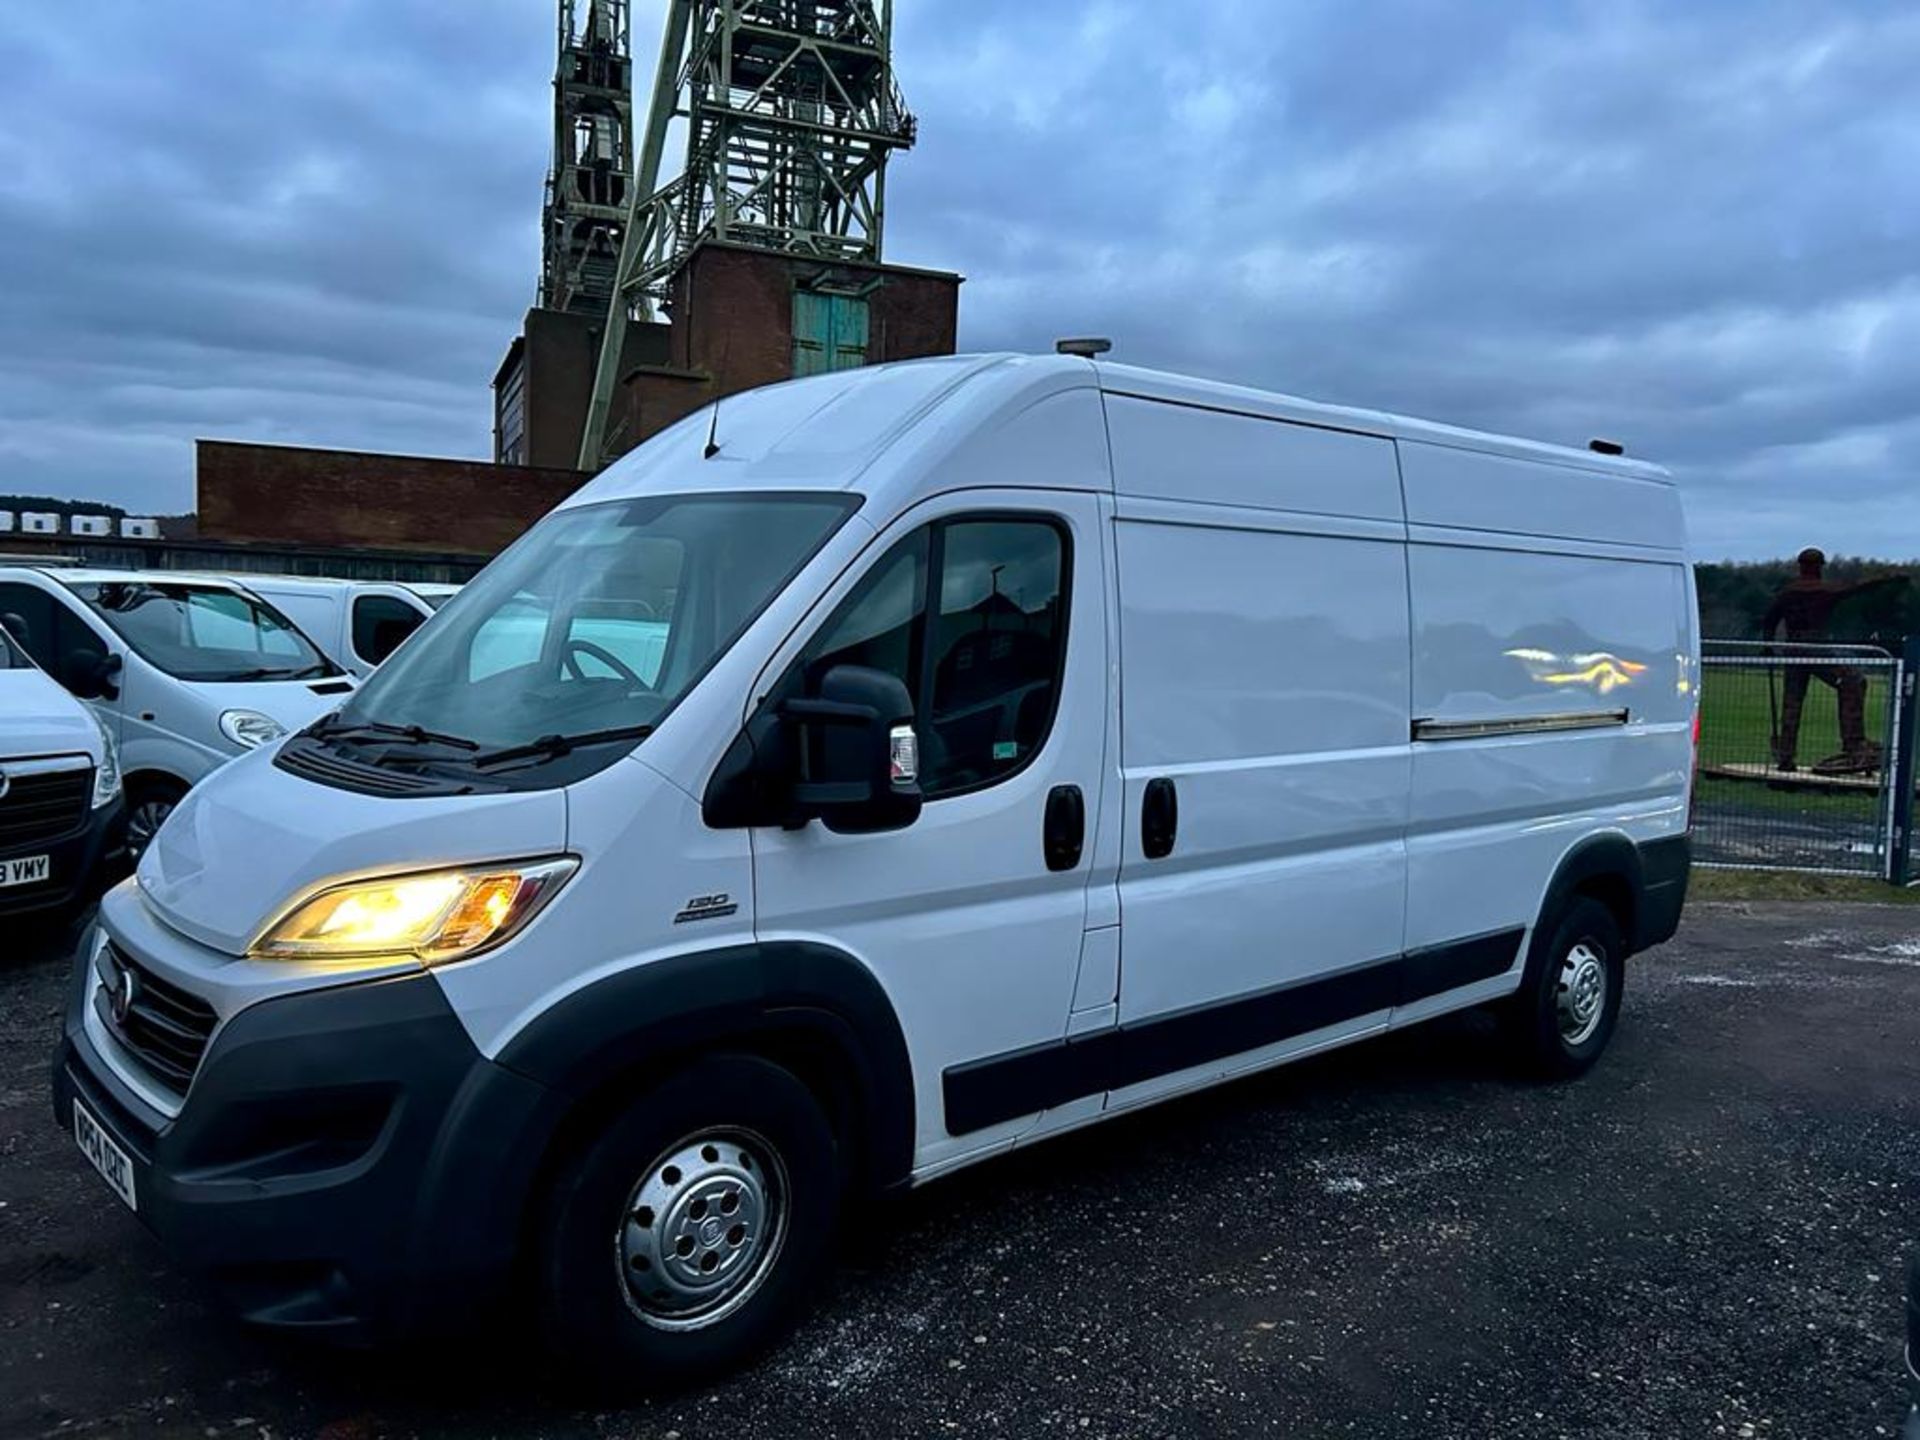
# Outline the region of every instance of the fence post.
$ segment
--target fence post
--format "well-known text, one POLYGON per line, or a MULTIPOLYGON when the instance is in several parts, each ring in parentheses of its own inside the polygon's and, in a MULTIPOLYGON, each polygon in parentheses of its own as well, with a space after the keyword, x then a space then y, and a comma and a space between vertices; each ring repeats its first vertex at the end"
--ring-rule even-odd
POLYGON ((1915 880, 1913 860, 1913 826, 1915 805, 1916 763, 1920 758, 1916 753, 1916 699, 1916 676, 1920 674, 1920 635, 1909 636, 1897 674, 1897 720, 1891 741, 1890 777, 1893 787, 1891 849, 1889 857, 1889 877, 1895 884, 1905 886, 1915 880))

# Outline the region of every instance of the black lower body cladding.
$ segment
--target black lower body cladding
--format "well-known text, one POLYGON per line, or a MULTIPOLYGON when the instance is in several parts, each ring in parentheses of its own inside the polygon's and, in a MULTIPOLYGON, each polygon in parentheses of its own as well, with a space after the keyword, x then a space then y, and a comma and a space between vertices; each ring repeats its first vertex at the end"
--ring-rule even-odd
POLYGON ((53 1076, 56 1116, 70 1130, 74 1103, 81 1104, 131 1158, 139 1217, 183 1263, 209 1276, 234 1308, 246 1319, 361 1343, 458 1324, 495 1296, 514 1259, 521 1219, 559 1103, 548 1089, 486 1060, 477 1052, 433 979, 425 974, 353 984, 266 1000, 238 1014, 217 1033, 177 1119, 162 1117, 121 1084, 93 1047, 81 1018, 89 947, 83 947, 53 1076))
POLYGON ((1691 863, 1691 840, 1689 835, 1683 834, 1666 839, 1642 843, 1638 848, 1641 862, 1642 889, 1636 908, 1635 932, 1630 938, 1632 950, 1640 951, 1665 942, 1676 933, 1687 894, 1691 863))

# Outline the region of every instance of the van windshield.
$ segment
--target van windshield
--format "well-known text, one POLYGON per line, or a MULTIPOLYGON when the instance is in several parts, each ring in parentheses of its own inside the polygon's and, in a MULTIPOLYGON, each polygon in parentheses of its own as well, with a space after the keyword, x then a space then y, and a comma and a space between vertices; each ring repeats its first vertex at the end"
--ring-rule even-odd
POLYGON ((261 599, 221 587, 145 579, 136 581, 76 582, 69 587, 141 657, 168 673, 182 679, 207 682, 272 681, 323 677, 341 674, 284 615, 261 599))
POLYGON ((338 742, 366 742, 372 763, 400 763, 402 748, 432 750, 434 763, 518 767, 584 746, 633 743, 677 702, 849 515, 858 501, 838 494, 706 494, 630 499, 562 511, 546 518, 452 598, 413 640, 379 668, 346 706, 314 732, 338 742))

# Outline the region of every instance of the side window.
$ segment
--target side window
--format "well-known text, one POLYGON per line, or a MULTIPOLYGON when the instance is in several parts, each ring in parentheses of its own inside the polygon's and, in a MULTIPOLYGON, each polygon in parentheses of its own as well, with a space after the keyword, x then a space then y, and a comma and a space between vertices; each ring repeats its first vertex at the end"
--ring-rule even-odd
POLYGON ((1064 652, 1064 540, 1061 530, 1048 523, 1022 520, 958 521, 945 526, 940 568, 939 607, 934 617, 928 700, 915 699, 924 744, 930 752, 935 779, 929 794, 974 787, 1024 765, 1043 743, 1050 728, 1059 686, 1064 652))
POLYGON ((832 666, 854 663, 901 677, 913 698, 921 747, 922 785, 928 799, 979 787, 1022 767, 1043 746, 1052 722, 1065 652, 1066 541, 1061 527, 1039 519, 954 519, 928 526, 899 541, 842 603, 797 662, 800 685, 810 692, 832 666))
POLYGON ((391 596, 363 595, 354 599, 351 617, 352 645, 356 654, 367 663, 377 665, 386 659, 419 625, 423 618, 413 606, 391 596))
POLYGON ((880 670, 902 679, 918 704, 917 687, 921 669, 927 562, 931 531, 922 528, 896 544, 866 575, 804 652, 800 662, 807 693, 813 693, 826 670, 847 663, 880 670))
POLYGON ((0 624, 4 624, 13 638, 40 667, 52 676, 58 673, 54 616, 55 606, 50 596, 33 586, 15 583, 0 584, 0 624))

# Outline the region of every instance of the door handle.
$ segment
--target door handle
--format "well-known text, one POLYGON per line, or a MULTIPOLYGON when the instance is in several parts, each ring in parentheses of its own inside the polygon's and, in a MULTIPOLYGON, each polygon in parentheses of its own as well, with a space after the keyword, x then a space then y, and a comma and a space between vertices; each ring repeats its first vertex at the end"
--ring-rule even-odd
POLYGON ((1143 853, 1148 860, 1162 858, 1172 852, 1176 841, 1178 819, 1177 792, 1173 781, 1165 776, 1148 781, 1144 794, 1141 815, 1141 840, 1143 853))
POLYGON ((1085 807, 1082 793, 1077 785, 1057 785, 1048 792, 1044 815, 1043 846, 1047 868, 1051 871, 1070 871, 1078 865, 1083 850, 1085 831, 1085 807))

